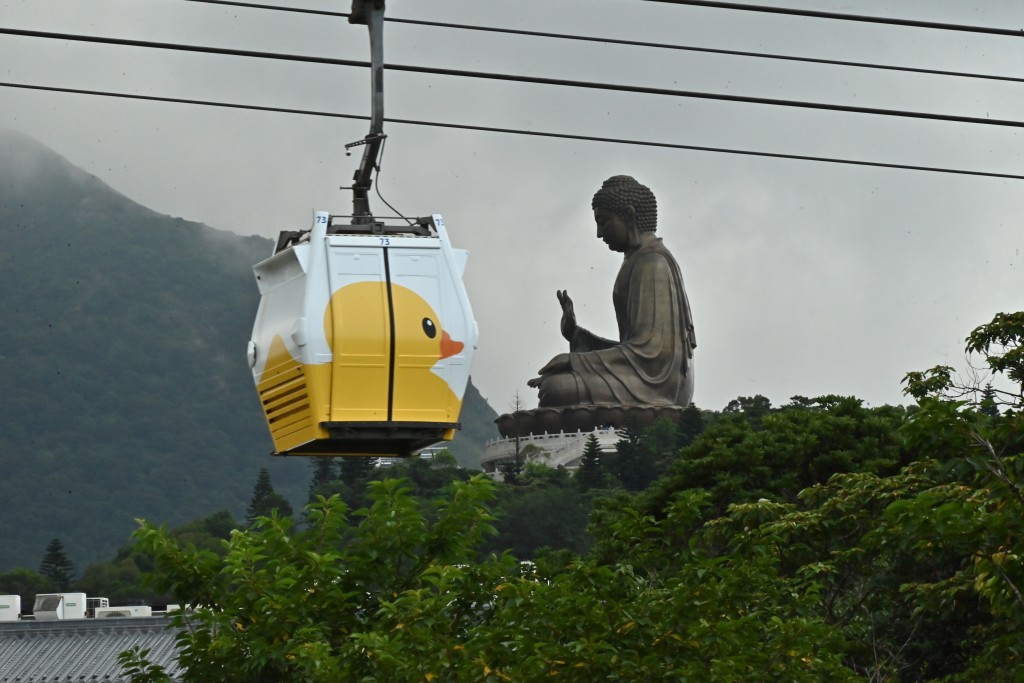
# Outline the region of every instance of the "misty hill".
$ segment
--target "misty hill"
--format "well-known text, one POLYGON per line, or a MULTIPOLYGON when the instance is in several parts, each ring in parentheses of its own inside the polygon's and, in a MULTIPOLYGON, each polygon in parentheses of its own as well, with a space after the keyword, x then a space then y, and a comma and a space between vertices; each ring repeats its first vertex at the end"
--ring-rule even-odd
MULTIPOLYGON (((311 471, 309 460, 275 458, 243 354, 259 299, 250 266, 271 253, 272 241, 257 237, 242 237, 154 212, 134 202, 30 138, 0 130, 0 310, 5 342, 0 348, 0 498, 3 502, 0 572, 15 566, 36 567, 50 538, 59 537, 78 566, 110 558, 134 528, 134 517, 173 525, 221 510, 242 518, 260 467, 269 467, 275 488, 299 507, 304 504, 311 471)), ((462 417, 464 429, 451 448, 463 465, 475 466, 483 440, 495 436, 494 412, 471 385, 462 417)))

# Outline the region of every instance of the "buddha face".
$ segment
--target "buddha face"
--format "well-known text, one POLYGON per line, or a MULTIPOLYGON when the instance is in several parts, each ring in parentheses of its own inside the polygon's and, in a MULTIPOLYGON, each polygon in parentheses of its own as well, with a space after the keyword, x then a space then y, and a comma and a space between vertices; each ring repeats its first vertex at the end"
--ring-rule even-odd
POLYGON ((631 238, 635 230, 634 221, 630 220, 628 216, 624 217, 607 209, 599 208, 594 211, 597 228, 597 237, 603 240, 612 251, 621 252, 626 252, 631 243, 631 238))

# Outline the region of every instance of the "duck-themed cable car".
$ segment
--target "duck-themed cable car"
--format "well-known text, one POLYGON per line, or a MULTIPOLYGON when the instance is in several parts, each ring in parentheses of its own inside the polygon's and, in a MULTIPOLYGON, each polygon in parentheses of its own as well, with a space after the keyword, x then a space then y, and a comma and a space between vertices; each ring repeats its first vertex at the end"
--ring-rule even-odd
POLYGON ((363 147, 362 159, 353 179, 353 213, 348 217, 318 211, 310 231, 282 231, 273 256, 253 267, 261 297, 247 356, 277 455, 410 455, 418 450, 454 437, 477 338, 477 328, 462 280, 467 252, 453 249, 440 214, 389 226, 371 216, 368 194, 383 141, 383 0, 354 0, 349 21, 368 25, 371 50, 371 122, 369 134, 345 148, 363 147))
POLYGON ((247 354, 277 455, 406 455, 455 435, 478 330, 462 280, 467 253, 452 249, 441 215, 417 220, 413 226, 336 225, 336 217, 321 211, 308 234, 285 233, 285 247, 253 268, 262 297, 247 354))

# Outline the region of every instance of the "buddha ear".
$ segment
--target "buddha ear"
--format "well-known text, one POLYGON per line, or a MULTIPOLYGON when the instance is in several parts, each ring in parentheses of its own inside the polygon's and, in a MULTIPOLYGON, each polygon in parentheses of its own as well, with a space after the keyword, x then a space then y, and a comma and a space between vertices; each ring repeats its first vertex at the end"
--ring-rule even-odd
POLYGON ((640 231, 638 227, 636 211, 634 205, 626 205, 622 212, 621 217, 624 218, 628 228, 628 238, 630 250, 639 247, 640 243, 640 231))
POLYGON ((637 219, 636 210, 634 206, 628 203, 624 208, 623 214, 634 229, 637 225, 637 219))

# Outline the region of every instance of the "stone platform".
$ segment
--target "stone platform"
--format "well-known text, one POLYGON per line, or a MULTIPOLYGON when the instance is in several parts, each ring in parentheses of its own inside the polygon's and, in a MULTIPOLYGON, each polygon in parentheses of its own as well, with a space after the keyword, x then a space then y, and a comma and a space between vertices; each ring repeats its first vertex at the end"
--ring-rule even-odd
POLYGON ((686 407, 671 405, 643 405, 633 406, 611 405, 577 405, 573 406, 539 408, 500 415, 495 421, 501 435, 506 438, 518 436, 580 432, 589 432, 601 428, 620 428, 630 425, 646 427, 662 417, 678 423, 686 407))

